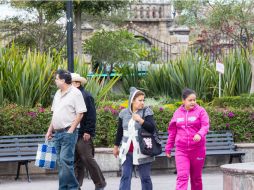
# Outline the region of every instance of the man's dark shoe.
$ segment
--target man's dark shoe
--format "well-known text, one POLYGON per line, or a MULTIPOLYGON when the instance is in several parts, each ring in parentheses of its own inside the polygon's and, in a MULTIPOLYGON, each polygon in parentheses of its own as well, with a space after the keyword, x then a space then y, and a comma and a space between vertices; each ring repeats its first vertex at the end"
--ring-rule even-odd
POLYGON ((95 190, 104 190, 107 184, 106 185, 106 181, 105 184, 100 184, 104 186, 102 187, 95 187, 95 190))

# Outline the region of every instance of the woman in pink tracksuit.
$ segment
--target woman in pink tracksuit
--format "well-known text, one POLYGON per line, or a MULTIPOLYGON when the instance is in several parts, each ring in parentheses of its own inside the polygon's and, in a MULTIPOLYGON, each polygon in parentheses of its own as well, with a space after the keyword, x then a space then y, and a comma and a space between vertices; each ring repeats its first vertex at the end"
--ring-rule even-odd
POLYGON ((182 95, 183 105, 178 108, 175 112, 169 124, 168 129, 168 134, 169 134, 165 150, 167 157, 170 158, 171 156, 171 151, 175 144, 175 156, 177 173, 177 177, 176 190, 188 190, 188 180, 190 175, 191 185, 191 190, 202 190, 202 170, 205 160, 205 155, 206 149, 205 145, 206 139, 206 135, 209 129, 209 118, 207 113, 204 108, 196 104, 196 94, 193 90, 189 89, 184 89, 182 95))

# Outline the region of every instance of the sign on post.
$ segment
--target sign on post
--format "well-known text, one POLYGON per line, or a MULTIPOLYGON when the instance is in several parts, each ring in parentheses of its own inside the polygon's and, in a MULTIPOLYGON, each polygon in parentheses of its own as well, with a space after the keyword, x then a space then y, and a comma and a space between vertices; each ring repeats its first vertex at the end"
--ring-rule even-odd
POLYGON ((224 74, 224 63, 223 65, 220 61, 216 61, 216 71, 220 72, 219 73, 219 97, 221 97, 221 74, 224 74))
POLYGON ((224 63, 223 65, 220 61, 216 61, 216 71, 217 71, 222 74, 224 74, 224 63))

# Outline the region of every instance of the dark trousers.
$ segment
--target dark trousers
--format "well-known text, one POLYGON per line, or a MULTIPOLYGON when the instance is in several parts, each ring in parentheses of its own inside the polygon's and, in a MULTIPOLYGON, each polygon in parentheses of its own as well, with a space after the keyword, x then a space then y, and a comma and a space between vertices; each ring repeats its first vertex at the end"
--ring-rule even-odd
MULTIPOLYGON (((122 165, 122 175, 121 177, 119 190, 131 190, 131 183, 133 167, 133 157, 132 153, 128 153, 126 156, 126 160, 125 161, 122 165)), ((140 177, 141 182, 142 190, 153 190, 153 186, 150 175, 151 167, 151 163, 147 163, 143 164, 137 165, 137 167, 140 177)))
POLYGON ((89 141, 84 141, 83 137, 81 135, 78 139, 76 146, 75 155, 75 173, 80 187, 82 186, 85 173, 84 171, 85 167, 88 171, 94 183, 96 188, 101 188, 106 186, 105 178, 104 177, 95 159, 94 158, 94 147, 92 139, 87 140, 89 141))

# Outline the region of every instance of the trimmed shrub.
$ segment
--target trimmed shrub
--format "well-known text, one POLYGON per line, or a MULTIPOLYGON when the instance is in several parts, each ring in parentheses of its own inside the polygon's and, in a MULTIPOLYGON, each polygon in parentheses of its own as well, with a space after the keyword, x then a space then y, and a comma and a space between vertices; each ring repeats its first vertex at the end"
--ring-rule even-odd
POLYGON ((0 108, 0 135, 14 135, 35 134, 42 134, 46 133, 47 130, 51 120, 51 113, 50 109, 46 109, 37 105, 35 108, 23 107, 25 106, 19 106, 15 104, 11 104, 0 108))
POLYGON ((224 107, 230 107, 239 108, 254 107, 254 97, 252 96, 234 96, 232 97, 228 97, 214 98, 213 102, 212 100, 212 104, 213 106, 224 107))
MULTIPOLYGON (((49 108, 43 108, 39 106, 32 108, 18 106, 14 104, 11 104, 0 108, 0 135, 13 135, 36 134, 46 134, 52 115, 49 108)), ((241 109, 233 108, 219 108, 206 105, 205 107, 209 115, 211 125, 210 130, 230 130, 233 132, 236 142, 254 142, 254 110, 250 108, 241 109)), ((97 123, 95 143, 96 147, 113 147, 117 129, 118 118, 118 114, 124 107, 108 102, 104 106, 97 109, 97 123)), ((159 131, 167 131, 168 124, 172 117, 174 112, 177 107, 171 104, 159 107, 153 107, 154 115, 159 131)))

